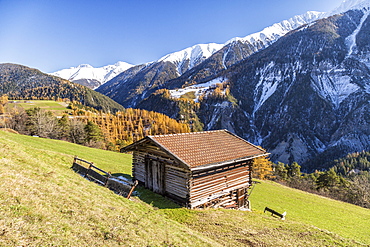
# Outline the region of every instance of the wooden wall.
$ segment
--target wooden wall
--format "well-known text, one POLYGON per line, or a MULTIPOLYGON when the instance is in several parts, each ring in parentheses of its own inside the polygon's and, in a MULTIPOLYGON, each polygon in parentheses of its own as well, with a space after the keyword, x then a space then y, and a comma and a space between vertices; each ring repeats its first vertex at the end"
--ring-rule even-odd
POLYGON ((172 199, 181 205, 192 208, 201 207, 244 207, 247 202, 247 190, 251 183, 251 161, 246 161, 227 165, 217 168, 199 171, 190 171, 188 167, 176 161, 163 151, 148 142, 133 153, 133 177, 147 188, 172 199))
POLYGON ((251 162, 245 161, 247 162, 241 162, 215 169, 201 172, 193 173, 193 178, 191 179, 190 202, 192 208, 197 207, 202 207, 202 204, 209 204, 210 201, 214 201, 214 204, 221 207, 226 206, 232 206, 232 204, 239 205, 236 207, 244 206, 246 202, 244 200, 246 190, 251 184, 251 178, 250 174, 251 162), (219 202, 222 197, 223 203, 219 202), (244 191, 243 196, 241 191, 244 191))
POLYGON ((167 155, 161 154, 148 153, 143 151, 135 151, 133 154, 133 177, 139 181, 143 185, 147 188, 157 193, 170 197, 180 204, 185 206, 188 202, 189 194, 189 189, 190 171, 182 167, 173 160, 171 160, 167 155))

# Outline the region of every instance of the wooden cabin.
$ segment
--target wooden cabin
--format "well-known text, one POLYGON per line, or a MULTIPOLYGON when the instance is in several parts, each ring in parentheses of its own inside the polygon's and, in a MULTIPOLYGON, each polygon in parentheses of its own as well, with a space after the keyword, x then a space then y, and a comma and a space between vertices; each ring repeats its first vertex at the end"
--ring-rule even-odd
POLYGON ((216 131, 209 131, 179 134, 148 136, 122 149, 121 152, 133 152, 133 177, 148 189, 165 196, 179 204, 191 208, 217 207, 234 208, 248 208, 248 189, 251 185, 251 167, 254 158, 269 155, 266 151, 254 145, 226 130, 218 130, 216 131))

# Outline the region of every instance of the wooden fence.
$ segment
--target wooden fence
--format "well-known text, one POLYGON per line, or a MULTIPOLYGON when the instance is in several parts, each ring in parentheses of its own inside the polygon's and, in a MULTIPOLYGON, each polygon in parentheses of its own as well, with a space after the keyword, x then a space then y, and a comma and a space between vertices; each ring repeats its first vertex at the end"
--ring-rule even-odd
POLYGON ((129 198, 137 185, 137 181, 133 182, 113 176, 109 173, 97 167, 91 162, 81 159, 77 157, 74 157, 73 166, 72 164, 72 169, 80 174, 86 178, 99 184, 112 190, 118 194, 127 197, 125 198, 129 198))

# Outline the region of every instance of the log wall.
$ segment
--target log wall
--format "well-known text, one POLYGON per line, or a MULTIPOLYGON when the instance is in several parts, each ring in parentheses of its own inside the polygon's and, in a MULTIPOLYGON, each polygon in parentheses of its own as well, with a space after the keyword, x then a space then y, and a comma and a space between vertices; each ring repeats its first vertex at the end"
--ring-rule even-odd
POLYGON ((156 150, 152 147, 145 146, 148 149, 133 151, 133 177, 147 188, 173 199, 181 205, 186 205, 189 197, 189 189, 190 171, 186 169, 169 157, 166 153, 156 150), (164 174, 156 174, 159 172, 164 174))
POLYGON ((238 162, 211 169, 207 169, 192 171, 185 165, 173 159, 164 151, 150 143, 141 146, 133 152, 133 177, 148 189, 173 199, 180 204, 191 208, 204 207, 232 207, 237 208, 246 206, 247 202, 247 190, 251 184, 251 161, 238 162))
POLYGON ((222 167, 217 169, 194 173, 190 183, 191 187, 190 194, 190 203, 192 208, 205 206, 222 207, 227 207, 235 204, 235 207, 243 207, 246 203, 246 196, 247 188, 251 185, 250 162, 246 161, 222 167), (211 200, 214 202, 210 204, 211 200))

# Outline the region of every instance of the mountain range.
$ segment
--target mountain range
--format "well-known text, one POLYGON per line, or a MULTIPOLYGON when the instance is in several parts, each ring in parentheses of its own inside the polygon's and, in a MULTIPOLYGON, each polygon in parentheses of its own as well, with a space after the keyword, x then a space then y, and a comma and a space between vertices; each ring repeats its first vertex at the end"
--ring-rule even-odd
POLYGON ((346 0, 339 7, 328 13, 310 12, 273 25, 255 34, 229 40, 224 44, 201 44, 167 55, 156 61, 131 67, 100 86, 97 91, 106 95, 126 107, 134 107, 157 111, 191 124, 199 120, 205 130, 225 128, 267 149, 271 154, 272 160, 288 163, 296 161, 308 170, 325 168, 325 162, 345 155, 349 152, 370 150, 370 120, 369 116, 370 92, 370 20, 369 15, 370 1, 346 0))
POLYGON ((11 99, 25 100, 46 99, 67 99, 71 101, 77 102, 83 105, 95 108, 104 112, 115 112, 125 110, 122 106, 108 97, 97 92, 91 89, 76 83, 71 82, 62 78, 46 74, 36 69, 33 69, 22 65, 5 63, 7 64, 0 64, 0 95, 6 94, 11 99))
MULTIPOLYGON (((245 46, 249 46, 255 52, 268 46, 288 32, 302 25, 322 17, 326 13, 314 11, 309 11, 302 15, 295 16, 289 19, 273 25, 264 29, 260 32, 255 33, 242 38, 239 37, 233 38, 222 44, 211 43, 207 44, 198 44, 188 48, 172 53, 166 55, 156 61, 147 63, 148 66, 158 63, 163 63, 168 62, 172 64, 176 67, 176 72, 178 76, 198 65, 226 46, 231 46, 231 44, 241 43, 245 46)), ((52 75, 58 76, 64 79, 72 81, 94 89, 114 78, 114 77, 134 66, 124 62, 117 62, 116 64, 95 68, 89 64, 84 64, 50 73, 52 75)), ((224 61, 224 67, 228 66, 234 62, 224 61)), ((226 53, 224 59, 230 60, 229 56, 226 53)), ((235 58, 238 60, 242 59, 243 57, 235 58)), ((137 65, 141 67, 143 65, 137 65)))
POLYGON ((94 89, 105 83, 124 71, 133 66, 128 63, 120 61, 113 65, 109 65, 97 68, 95 68, 88 64, 83 64, 76 67, 72 67, 67 69, 64 69, 50 74, 56 76, 57 76, 62 78, 94 89))

